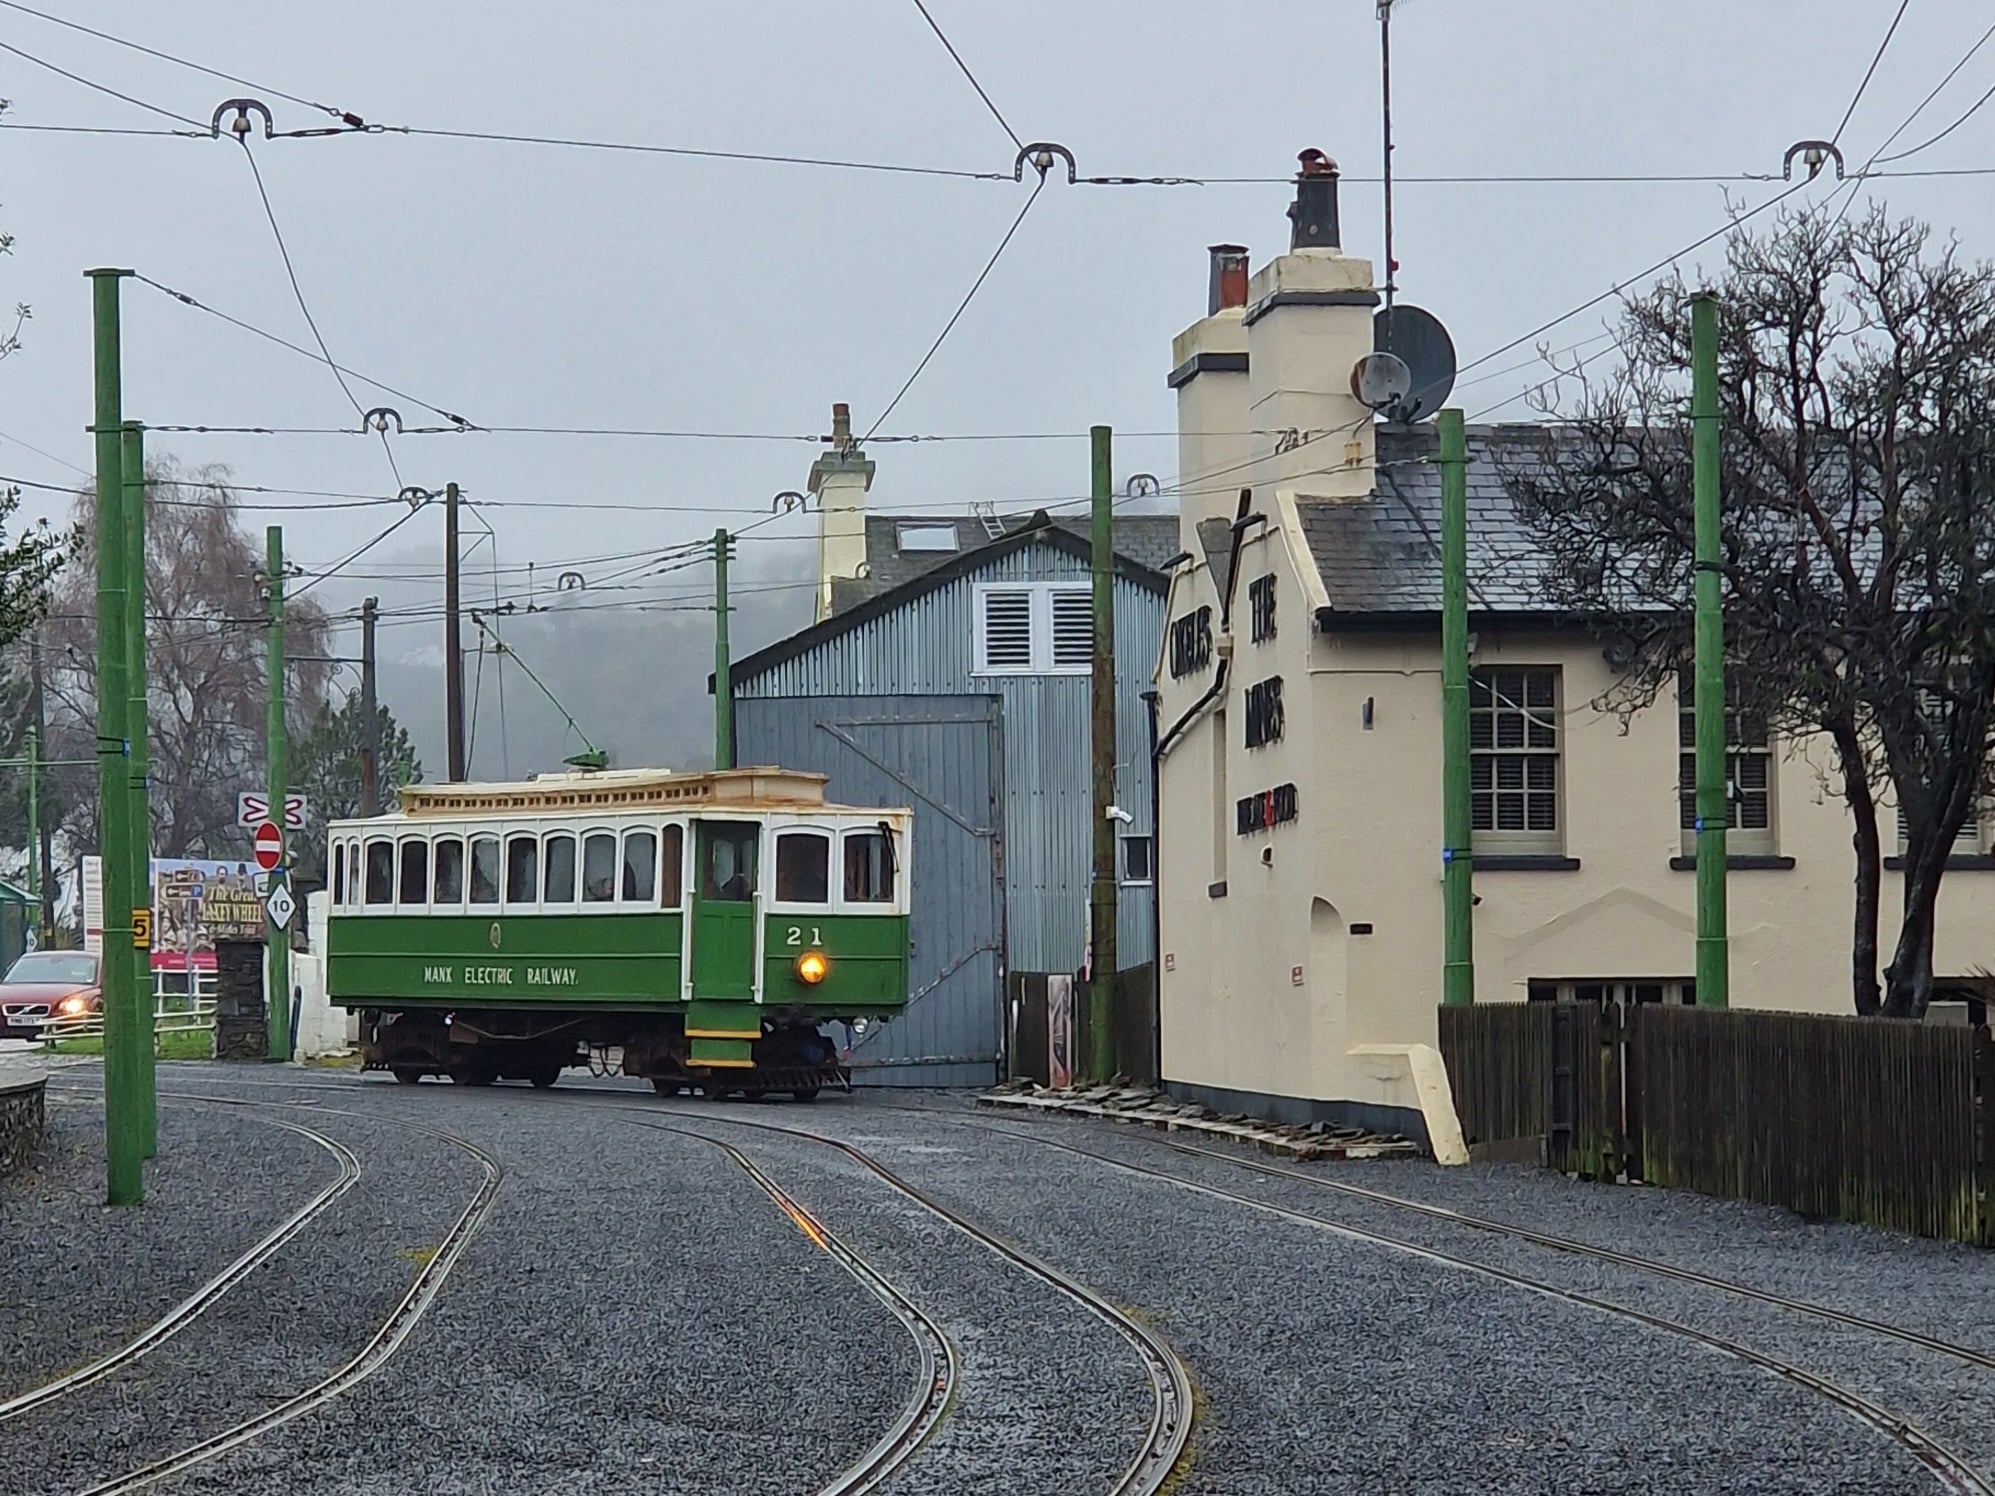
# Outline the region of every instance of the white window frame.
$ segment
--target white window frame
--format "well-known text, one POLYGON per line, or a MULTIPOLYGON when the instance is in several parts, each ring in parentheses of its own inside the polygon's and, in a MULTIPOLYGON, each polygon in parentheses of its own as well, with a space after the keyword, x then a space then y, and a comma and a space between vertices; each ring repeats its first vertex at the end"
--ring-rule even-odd
MULTIPOLYGON (((1471 829, 1472 853, 1487 856, 1520 855, 1558 855, 1563 852, 1567 817, 1564 789, 1567 747, 1563 708, 1563 670, 1556 664, 1509 662, 1475 667, 1471 674, 1471 745, 1473 741, 1475 678, 1503 673, 1550 674, 1553 685, 1550 713, 1553 741, 1549 748, 1531 746, 1528 740, 1521 746, 1471 750, 1471 800, 1477 792, 1473 787, 1474 764, 1479 761, 1501 762, 1505 757, 1552 757, 1554 765, 1553 799, 1556 825, 1551 829, 1471 829)), ((1528 722, 1533 708, 1519 702, 1528 722)), ((1489 793, 1520 792, 1497 789, 1489 793)), ((1522 792, 1531 793, 1527 784, 1522 792)))
MULTIPOLYGON (((1991 829, 1987 806, 1977 802, 1970 810, 1949 851, 1949 857, 1984 855, 1989 850, 1991 829)), ((1907 823, 1902 809, 1896 805, 1894 794, 1892 807, 1897 857, 1905 857, 1907 848, 1907 823)), ((1938 716, 1934 693, 1922 688, 1920 694, 1927 707, 1926 716, 1938 716)))
POLYGON ((1056 594, 1079 594, 1091 600, 1091 582, 1047 581, 1012 582, 993 581, 977 583, 974 592, 974 674, 982 676, 1024 675, 1088 675, 1092 670, 1092 660, 1075 664, 1056 664, 1054 654, 1054 598, 1056 594), (1023 665, 992 665, 988 660, 987 617, 990 597, 1001 594, 1024 594, 1028 599, 1028 662, 1023 665))
POLYGON ((770 865, 768 886, 770 891, 768 904, 769 912, 822 916, 831 914, 837 906, 842 892, 842 842, 837 828, 829 822, 798 819, 780 822, 772 820, 768 828, 770 865), (788 835, 808 835, 826 843, 826 897, 821 903, 784 900, 779 895, 777 862, 781 839, 788 835))
POLYGON ((882 834, 879 819, 849 822, 840 827, 833 850, 830 891, 837 911, 843 913, 882 914, 903 914, 907 912, 908 888, 907 869, 903 860, 903 845, 897 829, 890 822, 887 833, 892 864, 893 887, 890 898, 882 902, 847 899, 844 889, 845 844, 851 837, 869 834, 876 837, 882 834))
POLYGON ((407 833, 397 837, 395 843, 395 908, 427 913, 430 908, 430 898, 433 892, 433 849, 429 837, 422 833, 407 833), (423 897, 419 903, 406 903, 400 899, 403 877, 403 848, 413 844, 420 844, 424 849, 424 859, 422 885, 423 897))
POLYGON ((581 891, 581 845, 579 833, 573 826, 562 824, 545 827, 540 833, 539 846, 539 887, 541 909, 570 913, 579 908, 581 891), (550 900, 547 896, 547 859, 550 840, 558 836, 567 836, 575 846, 572 874, 573 896, 566 900, 550 900))
MULTIPOLYGON (((653 907, 660 912, 684 912, 688 906, 692 835, 690 822, 679 819, 661 821, 656 828, 659 835, 659 897, 653 907), (677 832, 679 840, 677 876, 678 898, 670 904, 663 902, 663 874, 665 866, 664 844, 667 833, 677 832)), ((578 860, 578 896, 580 890, 578 860)))
POLYGON ((574 828, 577 836, 577 908, 583 915, 612 914, 630 907, 620 900, 623 850, 622 825, 594 822, 574 828), (607 900, 593 901, 587 897, 587 868, 586 851, 588 839, 597 835, 607 835, 612 843, 611 895, 607 900))
MULTIPOLYGON (((651 911, 659 907, 660 867, 662 856, 662 841, 658 825, 647 823, 623 825, 618 832, 615 898, 614 905, 626 912, 637 910, 651 911), (648 895, 642 898, 626 897, 623 892, 624 873, 627 865, 629 839, 634 835, 646 833, 651 836, 653 843, 653 885, 648 895)), ((579 896, 579 847, 578 843, 578 892, 579 896)))
POLYGON ((1151 832, 1137 833, 1123 833, 1118 838, 1118 852, 1120 867, 1120 885, 1128 887, 1153 887, 1156 879, 1155 837, 1151 832), (1146 875, 1138 877, 1129 873, 1128 854, 1130 843, 1140 843, 1146 845, 1149 870, 1146 875))
POLYGON ((498 826, 487 824, 454 828, 462 837, 464 844, 464 860, 463 877, 464 899, 462 908, 468 912, 484 913, 501 911, 504 907, 505 849, 506 830, 498 826), (473 884, 473 843, 482 838, 494 839, 498 845, 498 862, 495 879, 495 898, 489 903, 474 902, 471 896, 473 884))
POLYGON ((373 915, 392 915, 396 909, 395 895, 398 891, 399 875, 398 838, 391 833, 383 833, 366 837, 362 845, 360 865, 361 877, 361 905, 363 912, 373 915), (376 842, 389 848, 388 898, 385 902, 375 903, 366 899, 366 890, 371 848, 376 842))
POLYGON ((430 878, 431 911, 438 913, 461 913, 466 909, 469 889, 469 843, 472 835, 460 826, 439 827, 431 833, 430 878), (458 844, 460 859, 459 879, 460 893, 456 900, 443 903, 436 902, 435 895, 437 868, 436 860, 437 842, 446 838, 455 840, 458 844))
MULTIPOLYGON (((1778 804, 1776 759, 1774 737, 1770 725, 1764 743, 1754 744, 1733 741, 1740 713, 1728 707, 1726 714, 1725 766, 1727 793, 1727 856, 1770 856, 1778 854, 1778 804), (1765 762, 1767 825, 1763 828, 1742 828, 1738 823, 1743 799, 1734 793, 1737 765, 1750 758, 1765 762)), ((1693 681, 1687 672, 1679 678, 1678 715, 1679 753, 1678 813, 1683 856, 1695 857, 1697 836, 1694 827, 1694 775, 1692 788, 1684 788, 1684 762, 1695 758, 1693 681)))

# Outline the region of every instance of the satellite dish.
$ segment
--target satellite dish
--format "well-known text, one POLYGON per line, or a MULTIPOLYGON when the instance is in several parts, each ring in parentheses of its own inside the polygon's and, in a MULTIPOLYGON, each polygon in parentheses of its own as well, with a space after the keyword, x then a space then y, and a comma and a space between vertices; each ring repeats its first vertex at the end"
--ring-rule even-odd
POLYGON ((1364 405, 1375 412, 1385 411, 1405 401, 1412 389, 1412 376, 1407 364, 1393 353, 1376 351, 1360 359, 1352 368, 1351 387, 1354 396, 1364 405))
POLYGON ((1410 389, 1387 407, 1377 407, 1387 420, 1408 425, 1433 415, 1451 395, 1458 368, 1455 348, 1444 326, 1431 314, 1413 305, 1397 304, 1376 314, 1374 324, 1374 345, 1377 350, 1391 353, 1405 364, 1410 373, 1410 389))

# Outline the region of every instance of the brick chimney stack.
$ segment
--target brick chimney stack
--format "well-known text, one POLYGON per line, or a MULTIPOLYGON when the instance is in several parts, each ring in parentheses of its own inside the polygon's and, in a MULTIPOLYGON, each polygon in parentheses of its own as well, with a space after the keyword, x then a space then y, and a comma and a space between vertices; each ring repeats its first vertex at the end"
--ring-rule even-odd
POLYGON ((1198 475, 1245 464, 1251 457, 1247 336, 1242 320, 1248 293, 1249 251, 1238 244, 1210 245, 1208 314, 1174 339, 1170 385, 1178 396, 1180 546, 1196 556, 1200 551, 1196 525, 1205 518, 1232 518, 1240 470, 1205 481, 1198 475))

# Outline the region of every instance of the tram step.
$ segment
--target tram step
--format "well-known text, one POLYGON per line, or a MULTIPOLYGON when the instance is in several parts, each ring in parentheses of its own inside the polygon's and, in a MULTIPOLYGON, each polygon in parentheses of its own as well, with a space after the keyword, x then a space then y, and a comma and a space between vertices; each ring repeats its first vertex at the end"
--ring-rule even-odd
POLYGON ((754 1068, 750 1038, 728 1039, 695 1037, 690 1042, 690 1063, 694 1066, 707 1066, 721 1068, 754 1068))
POLYGON ((685 1033, 690 1040, 717 1039, 753 1041, 761 1037, 761 1011, 751 1003, 707 1000, 694 1000, 687 1013, 685 1033))

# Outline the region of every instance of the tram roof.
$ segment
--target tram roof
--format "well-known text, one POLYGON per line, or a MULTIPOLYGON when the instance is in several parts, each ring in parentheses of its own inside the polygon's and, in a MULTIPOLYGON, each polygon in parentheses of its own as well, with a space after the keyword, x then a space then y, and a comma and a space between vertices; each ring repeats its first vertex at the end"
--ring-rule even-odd
POLYGON ((826 802, 824 775, 767 766, 714 771, 678 772, 661 769, 625 769, 546 774, 519 782, 421 784, 405 786, 398 791, 401 812, 410 819, 526 812, 611 812, 708 807, 743 809, 841 808, 826 802))

